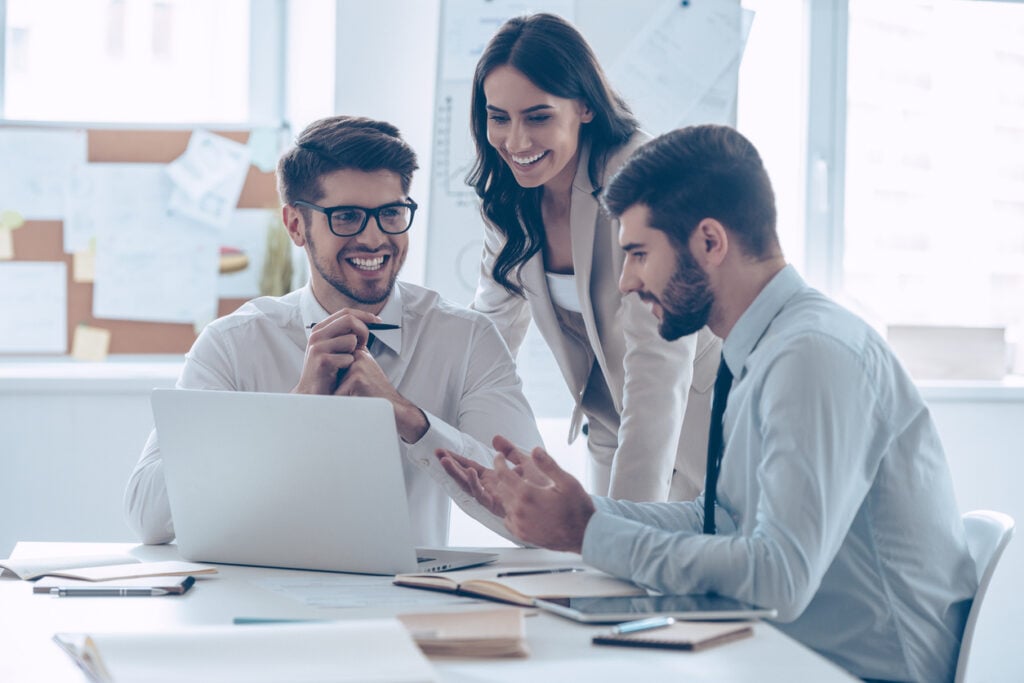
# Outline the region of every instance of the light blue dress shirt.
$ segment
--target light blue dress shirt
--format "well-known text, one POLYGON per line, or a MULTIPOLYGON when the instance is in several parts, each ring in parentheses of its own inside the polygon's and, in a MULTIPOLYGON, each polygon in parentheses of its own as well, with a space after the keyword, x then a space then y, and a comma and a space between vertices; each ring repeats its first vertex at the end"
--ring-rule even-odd
POLYGON ((597 512, 586 529, 582 551, 585 562, 663 593, 715 592, 779 610, 778 628, 862 678, 905 681, 952 682, 963 627, 976 586, 976 573, 967 546, 944 453, 928 410, 916 388, 886 343, 864 322, 806 284, 790 265, 771 280, 739 320, 723 344, 724 357, 735 377, 724 422, 726 444, 718 486, 717 535, 701 535, 703 497, 684 503, 632 503, 596 497, 597 512))

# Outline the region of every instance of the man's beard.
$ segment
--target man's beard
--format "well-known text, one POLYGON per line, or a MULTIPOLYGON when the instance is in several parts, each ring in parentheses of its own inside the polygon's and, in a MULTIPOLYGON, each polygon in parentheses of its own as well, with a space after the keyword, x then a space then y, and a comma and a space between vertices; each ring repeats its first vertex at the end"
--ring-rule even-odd
MULTIPOLYGON (((391 277, 380 287, 357 289, 340 277, 330 273, 319 262, 317 249, 311 237, 309 228, 306 232, 307 243, 310 247, 311 261, 321 277, 337 291, 354 303, 365 305, 375 305, 385 302, 391 295, 402 264, 398 262, 397 267, 392 267, 391 277)), ((344 256, 336 256, 335 259, 340 270, 345 266, 339 262, 344 260, 344 256)), ((388 264, 397 257, 397 253, 391 252, 388 264)), ((348 252, 349 257, 356 252, 348 252)), ((363 256, 372 256, 364 252, 363 256)))
POLYGON ((671 341, 698 331, 708 323, 713 302, 713 297, 707 276, 684 245, 678 251, 676 269, 657 302, 662 306, 662 317, 659 327, 659 332, 664 339, 671 341))

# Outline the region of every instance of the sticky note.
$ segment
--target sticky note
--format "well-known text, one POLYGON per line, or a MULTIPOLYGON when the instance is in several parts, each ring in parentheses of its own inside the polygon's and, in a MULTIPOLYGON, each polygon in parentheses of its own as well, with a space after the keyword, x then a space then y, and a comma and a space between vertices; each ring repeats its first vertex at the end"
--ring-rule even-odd
POLYGON ((106 360, 110 346, 111 334, 109 330, 101 328, 80 324, 76 327, 73 339, 71 354, 72 358, 79 360, 100 362, 106 360))
POLYGON ((14 258, 14 251, 12 230, 0 227, 0 260, 10 260, 14 258))
POLYGON ((84 250, 75 252, 73 256, 73 281, 77 283, 91 283, 95 281, 95 253, 91 248, 84 250))

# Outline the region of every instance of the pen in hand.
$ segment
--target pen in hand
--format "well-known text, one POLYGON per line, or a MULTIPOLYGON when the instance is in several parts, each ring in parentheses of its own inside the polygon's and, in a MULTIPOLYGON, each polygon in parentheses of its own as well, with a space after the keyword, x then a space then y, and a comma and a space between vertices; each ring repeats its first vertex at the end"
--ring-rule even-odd
POLYGON ((676 620, 672 617, 654 617, 626 622, 612 628, 612 634, 625 634, 655 629, 667 627, 675 623, 676 620))
POLYGON ((504 577, 510 577, 531 575, 560 573, 581 572, 586 571, 582 568, 576 567, 570 567, 568 568, 561 568, 545 569, 529 570, 502 572, 495 575, 499 578, 504 577))
MULTIPOLYGON (((400 325, 387 323, 378 323, 370 322, 365 324, 370 331, 376 331, 400 329, 400 325)), ((320 323, 315 322, 308 324, 308 329, 311 329, 320 323)))

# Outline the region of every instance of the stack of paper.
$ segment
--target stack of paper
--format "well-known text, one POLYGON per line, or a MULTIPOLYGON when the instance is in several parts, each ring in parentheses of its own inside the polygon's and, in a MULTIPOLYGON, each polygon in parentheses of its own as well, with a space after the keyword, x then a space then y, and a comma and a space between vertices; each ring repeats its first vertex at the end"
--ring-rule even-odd
POLYGON ((174 560, 151 562, 142 562, 130 556, 93 556, 91 557, 69 557, 14 559, 10 558, 0 561, 0 570, 7 570, 23 580, 30 580, 45 576, 61 577, 89 581, 102 581, 153 576, 177 576, 218 573, 215 566, 174 560))
POLYGON ((395 618, 244 626, 203 626, 157 632, 57 634, 53 638, 93 680, 103 682, 127 682, 168 683, 172 682, 263 683, 286 681, 297 683, 318 683, 377 682, 416 683, 436 681, 436 677, 430 664, 416 646, 406 630, 395 618))
POLYGON ((501 608, 482 610, 409 614, 399 615, 398 618, 409 631, 417 644, 425 654, 433 656, 474 657, 525 657, 528 653, 526 645, 522 610, 515 608, 501 608))

